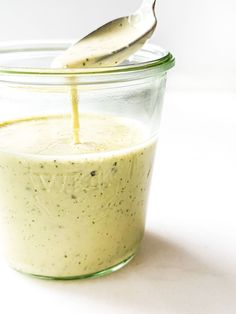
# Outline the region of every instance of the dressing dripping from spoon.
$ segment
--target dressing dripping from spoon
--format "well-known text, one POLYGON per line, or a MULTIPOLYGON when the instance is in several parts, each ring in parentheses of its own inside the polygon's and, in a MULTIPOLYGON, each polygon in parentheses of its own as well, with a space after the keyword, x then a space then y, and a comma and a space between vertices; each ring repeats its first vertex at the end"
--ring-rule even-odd
MULTIPOLYGON (((102 26, 74 44, 70 48, 54 59, 52 66, 54 68, 76 68, 91 67, 114 66, 119 64, 139 50, 152 35, 156 27, 157 23, 155 12, 155 8, 156 0, 143 0, 143 1, 140 7, 134 14, 116 19, 102 26)), ((72 112, 73 134, 74 144, 80 144, 79 131, 79 111, 78 107, 79 99, 78 91, 75 82, 73 86, 74 79, 72 77, 70 91, 72 107, 72 112)))

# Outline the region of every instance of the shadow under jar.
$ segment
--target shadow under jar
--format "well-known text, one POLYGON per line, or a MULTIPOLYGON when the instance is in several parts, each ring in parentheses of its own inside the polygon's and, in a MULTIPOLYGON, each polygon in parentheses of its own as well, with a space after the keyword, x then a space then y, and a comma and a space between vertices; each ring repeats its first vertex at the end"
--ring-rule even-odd
POLYGON ((1 239, 8 261, 13 268, 21 272, 46 278, 69 279, 97 276, 113 272, 126 264, 137 252, 144 233, 147 201, 165 89, 167 72, 174 64, 173 56, 161 48, 153 45, 147 45, 120 66, 100 68, 68 69, 51 69, 50 65, 54 57, 69 46, 70 42, 23 42, 21 43, 2 43, 0 47, 0 205, 1 239), (80 144, 73 144, 71 90, 76 91, 76 101, 78 106, 80 127, 79 132, 80 144))

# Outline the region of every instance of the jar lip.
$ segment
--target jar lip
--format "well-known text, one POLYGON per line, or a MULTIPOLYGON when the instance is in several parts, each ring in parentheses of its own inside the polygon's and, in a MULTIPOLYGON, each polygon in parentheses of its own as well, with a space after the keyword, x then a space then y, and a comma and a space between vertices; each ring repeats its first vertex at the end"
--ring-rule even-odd
POLYGON ((29 40, 25 41, 4 41, 0 43, 0 74, 15 75, 41 75, 54 76, 89 75, 109 74, 116 73, 134 72, 151 68, 155 68, 162 72, 167 71, 175 65, 175 59, 172 54, 161 47, 153 44, 146 44, 139 51, 145 50, 157 56, 151 60, 136 63, 124 64, 114 66, 82 68, 66 69, 57 69, 46 67, 41 68, 35 67, 25 67, 7 66, 1 65, 1 56, 5 54, 29 52, 52 51, 57 51, 63 46, 68 46, 75 41, 71 40, 34 40, 35 41, 29 40), (158 53, 162 57, 157 57, 158 53))

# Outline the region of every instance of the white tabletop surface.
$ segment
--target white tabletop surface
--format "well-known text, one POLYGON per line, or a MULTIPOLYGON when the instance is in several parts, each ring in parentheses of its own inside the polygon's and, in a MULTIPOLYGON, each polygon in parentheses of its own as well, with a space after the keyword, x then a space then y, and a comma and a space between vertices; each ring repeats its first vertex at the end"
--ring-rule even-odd
POLYGON ((44 313, 68 313, 139 314, 236 314, 236 156, 236 94, 232 92, 169 92, 166 98, 163 116, 161 136, 158 149, 149 206, 146 233, 140 253, 128 266, 114 274, 102 278, 78 281, 62 282, 45 281, 21 275, 12 270, 0 259, 0 314, 17 313, 31 314, 44 313))

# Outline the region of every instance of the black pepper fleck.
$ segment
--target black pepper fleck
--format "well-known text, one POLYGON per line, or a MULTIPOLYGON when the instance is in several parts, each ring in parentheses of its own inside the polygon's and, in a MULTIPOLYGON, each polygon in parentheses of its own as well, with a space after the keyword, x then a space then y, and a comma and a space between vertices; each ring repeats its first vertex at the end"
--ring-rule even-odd
POLYGON ((93 171, 89 174, 91 174, 91 176, 96 176, 96 171, 93 171))

